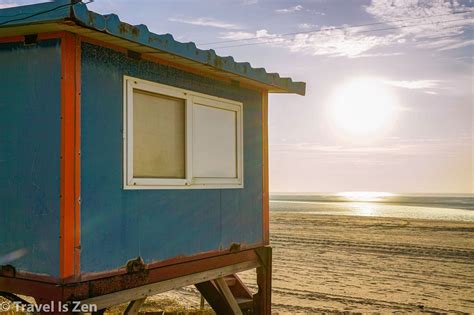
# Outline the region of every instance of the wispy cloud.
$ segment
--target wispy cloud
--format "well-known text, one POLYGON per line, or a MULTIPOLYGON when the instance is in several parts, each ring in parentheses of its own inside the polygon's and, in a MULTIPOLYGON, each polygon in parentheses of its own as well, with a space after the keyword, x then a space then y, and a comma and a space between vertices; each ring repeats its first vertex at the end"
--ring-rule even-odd
POLYGON ((292 13, 303 10, 303 6, 301 5, 298 5, 287 8, 279 9, 275 10, 275 12, 284 14, 285 13, 292 13))
POLYGON ((466 41, 462 41, 445 46, 439 49, 440 51, 447 50, 455 49, 460 48, 467 47, 473 45, 474 45, 474 40, 464 40, 466 41))
POLYGON ((17 3, 1 3, 0 5, 0 9, 2 9, 14 7, 19 6, 19 4, 17 3))
MULTIPOLYGON (((442 51, 466 47, 474 44, 474 40, 464 38, 464 29, 466 25, 474 21, 468 14, 451 14, 455 12, 466 11, 466 7, 460 4, 458 0, 447 1, 443 0, 394 0, 390 1, 382 0, 373 0, 365 9, 375 20, 387 24, 381 28, 394 27, 390 32, 380 33, 372 33, 373 27, 356 27, 344 28, 332 26, 321 26, 318 31, 299 34, 290 37, 272 33, 265 29, 253 33, 249 32, 227 32, 221 35, 223 39, 238 40, 254 38, 252 42, 245 42, 240 44, 256 43, 274 46, 286 47, 292 52, 321 56, 358 58, 399 56, 402 52, 391 53, 375 51, 377 49, 402 45, 410 45, 420 49, 434 49, 442 51), (448 24, 442 24, 453 19, 459 20, 448 24), (399 20, 410 20, 414 22, 393 22, 399 20)), ((297 5, 292 7, 275 10, 279 13, 292 13, 300 11, 310 11, 301 5, 297 5)), ((299 23, 298 28, 305 31, 318 28, 314 24, 306 23, 299 23)))
POLYGON ((360 54, 353 57, 354 58, 364 58, 381 57, 387 57, 400 56, 405 54, 402 52, 394 52, 392 53, 374 53, 360 54))
POLYGON ((304 30, 315 29, 319 26, 317 24, 305 23, 300 23, 299 25, 298 23, 298 28, 304 30))
POLYGON ((401 80, 403 81, 391 80, 386 80, 382 82, 384 83, 393 86, 401 88, 412 89, 431 89, 436 88, 440 85, 439 84, 443 82, 442 80, 413 80, 409 81, 401 80))
POLYGON ((468 8, 463 5, 457 0, 448 1, 444 0, 431 0, 427 1, 411 0, 395 0, 391 1, 381 0, 373 0, 370 5, 366 7, 366 11, 379 21, 384 22, 391 26, 396 27, 407 25, 412 25, 414 26, 400 28, 398 31, 403 37, 418 43, 417 47, 442 50, 453 49, 463 47, 471 44, 464 44, 465 40, 463 36, 465 26, 474 23, 470 14, 451 14, 464 11, 468 8), (413 18, 413 22, 405 23, 393 22, 399 20, 407 20, 413 18))
POLYGON ((324 16, 327 15, 323 12, 315 10, 307 9, 306 11, 312 14, 317 15, 324 16))
POLYGON ((309 13, 315 15, 325 16, 326 14, 323 12, 315 10, 305 8, 301 5, 295 5, 297 6, 287 7, 289 8, 276 9, 275 12, 278 13, 282 14, 299 12, 300 11, 304 11, 309 13))
POLYGON ((286 47, 291 51, 314 55, 318 55, 356 57, 374 48, 389 45, 399 38, 397 34, 383 36, 367 35, 358 34, 355 30, 351 29, 347 30, 337 29, 333 27, 321 27, 322 32, 297 34, 293 37, 285 37, 277 34, 273 34, 264 29, 254 33, 246 32, 227 32, 222 34, 222 38, 232 40, 254 38, 253 42, 266 44, 276 46, 286 47))
POLYGON ((169 21, 200 26, 204 26, 218 28, 233 30, 234 29, 240 29, 243 28, 239 25, 230 23, 212 18, 207 17, 193 18, 179 18, 173 17, 168 19, 169 21))
POLYGON ((426 154, 431 154, 435 153, 442 154, 454 154, 470 146, 470 142, 473 138, 469 136, 463 136, 455 139, 451 138, 429 138, 407 139, 394 138, 388 139, 383 144, 373 145, 332 145, 323 143, 311 142, 287 143, 270 143, 270 150, 274 152, 282 152, 298 154, 302 152, 312 152, 321 155, 338 156, 349 156, 353 159, 354 155, 367 156, 376 154, 399 155, 412 155, 416 156, 426 154))

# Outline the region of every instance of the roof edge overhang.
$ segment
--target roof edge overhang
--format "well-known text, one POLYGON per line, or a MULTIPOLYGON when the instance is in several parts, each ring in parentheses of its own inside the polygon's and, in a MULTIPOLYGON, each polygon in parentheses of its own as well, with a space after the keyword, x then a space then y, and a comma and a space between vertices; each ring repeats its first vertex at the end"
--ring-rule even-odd
POLYGON ((264 68, 254 68, 247 62, 236 62, 231 56, 225 57, 218 56, 213 49, 207 50, 198 49, 193 42, 183 43, 176 41, 171 34, 160 35, 150 32, 145 25, 132 25, 122 22, 116 14, 102 15, 89 10, 84 3, 73 0, 61 0, 52 2, 9 8, 0 10, 0 37, 61 30, 75 33, 137 52, 145 56, 152 56, 169 61, 173 63, 205 72, 211 76, 223 76, 228 79, 266 90, 271 93, 290 93, 305 95, 306 86, 305 82, 295 82, 290 78, 281 78, 278 73, 267 73, 264 68))

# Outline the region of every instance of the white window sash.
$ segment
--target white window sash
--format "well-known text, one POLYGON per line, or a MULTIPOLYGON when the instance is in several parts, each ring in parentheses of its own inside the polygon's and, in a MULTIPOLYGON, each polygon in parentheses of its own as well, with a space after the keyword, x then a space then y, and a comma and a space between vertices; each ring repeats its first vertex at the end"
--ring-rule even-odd
POLYGON ((243 188, 243 103, 216 97, 173 87, 127 76, 124 76, 124 95, 123 118, 124 126, 123 139, 124 143, 123 147, 124 165, 123 169, 124 177, 123 189, 210 189, 243 188), (185 101, 185 178, 142 178, 133 176, 133 97, 134 89, 145 91, 156 94, 160 94, 186 100, 185 101), (229 110, 235 112, 237 117, 236 126, 236 146, 236 160, 237 178, 215 177, 193 177, 192 168, 193 170, 193 112, 194 104, 229 110))

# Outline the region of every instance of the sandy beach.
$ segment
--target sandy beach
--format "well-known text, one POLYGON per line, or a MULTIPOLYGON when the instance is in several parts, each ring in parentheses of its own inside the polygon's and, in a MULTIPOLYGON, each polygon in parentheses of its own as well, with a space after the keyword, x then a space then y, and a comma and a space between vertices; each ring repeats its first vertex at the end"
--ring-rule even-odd
MULTIPOLYGON (((474 222, 406 219, 374 217, 317 215, 308 213, 273 211, 271 215, 271 243, 274 249, 273 278, 273 314, 361 313, 474 313, 474 222)), ((150 304, 165 297, 177 301, 182 305, 196 309, 199 304, 199 294, 191 287, 150 298, 150 304)), ((255 290, 254 273, 241 273, 243 280, 255 290)))
POLYGON ((326 312, 394 312, 467 313, 474 312, 474 222, 420 220, 353 216, 336 216, 283 212, 271 212, 271 242, 274 249, 273 308, 275 314, 308 314, 326 312))

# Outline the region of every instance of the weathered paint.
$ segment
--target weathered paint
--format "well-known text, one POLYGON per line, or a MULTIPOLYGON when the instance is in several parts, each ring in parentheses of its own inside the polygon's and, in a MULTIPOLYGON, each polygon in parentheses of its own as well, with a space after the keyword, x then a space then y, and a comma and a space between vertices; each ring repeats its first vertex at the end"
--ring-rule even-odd
POLYGON ((146 61, 133 60, 118 52, 83 42, 82 46, 81 143, 81 272, 98 272, 114 269, 124 265, 128 259, 140 256, 148 263, 180 256, 188 256, 210 251, 229 248, 232 243, 263 244, 262 217, 262 120, 261 93, 236 87, 166 66, 146 61), (244 189, 204 190, 122 190, 122 164, 123 74, 229 99, 244 102, 244 189))
POLYGON ((0 43, 0 214, 0 265, 13 264, 16 269, 59 277, 59 242, 60 177, 61 95, 61 57, 60 40, 44 40, 37 44, 26 46, 22 43, 0 43), (19 250, 21 257, 9 262, 4 260, 6 255, 19 250))
POLYGON ((28 277, 25 279, 0 276, 0 291, 8 292, 35 297, 36 301, 43 301, 47 303, 52 300, 56 301, 81 300, 128 289, 190 275, 231 265, 238 264, 245 262, 254 262, 256 266, 263 263, 257 250, 246 250, 238 252, 209 257, 203 257, 197 260, 157 266, 142 272, 114 274, 104 274, 100 277, 90 280, 77 282, 73 285, 59 282, 47 282, 36 279, 33 280, 28 277))
POLYGON ((60 23, 66 20, 99 32, 143 46, 149 51, 167 53, 182 58, 186 61, 191 61, 214 68, 218 70, 249 79, 278 89, 282 92, 296 93, 304 96, 306 87, 304 82, 293 82, 291 78, 281 78, 278 73, 269 73, 263 68, 254 68, 247 62, 237 62, 230 56, 223 57, 217 55, 213 49, 205 50, 198 49, 194 42, 183 43, 176 41, 171 34, 160 35, 150 32, 145 25, 132 25, 122 22, 116 14, 101 15, 89 10, 86 5, 80 2, 75 4, 73 0, 59 0, 52 2, 4 9, 0 9, 0 23, 7 23, 0 26, 0 31, 9 27, 42 23, 60 23))

